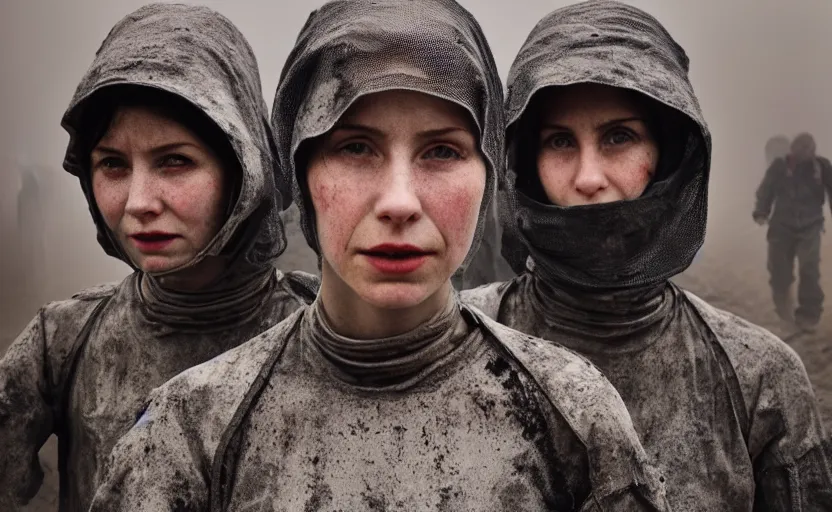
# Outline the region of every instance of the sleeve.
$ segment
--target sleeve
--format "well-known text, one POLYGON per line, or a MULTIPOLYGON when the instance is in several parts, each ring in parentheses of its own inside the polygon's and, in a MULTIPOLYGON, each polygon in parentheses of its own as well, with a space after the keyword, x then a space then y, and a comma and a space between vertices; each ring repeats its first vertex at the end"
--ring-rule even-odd
POLYGON ((128 510, 132 512, 154 512, 179 510, 196 511, 209 510, 209 475, 210 462, 206 462, 198 441, 190 430, 184 414, 177 405, 187 400, 163 387, 153 391, 150 405, 131 430, 118 441, 110 455, 103 483, 96 492, 90 512, 108 512, 118 510, 128 510))
POLYGON ((29 501, 37 492, 43 480, 43 473, 37 453, 53 431, 54 415, 46 361, 43 311, 42 309, 12 344, 0 361, 0 444, 3 448, 3 455, 0 459, 0 510, 15 510, 29 501))
POLYGON ((832 164, 829 160, 823 159, 820 162, 821 168, 823 185, 825 190, 825 193, 829 201, 830 207, 830 211, 832 211, 832 164))
POLYGON ((783 160, 778 159, 773 162, 766 171, 765 175, 756 192, 756 202, 753 214, 754 219, 762 218, 767 219, 769 218, 774 201, 775 191, 775 184, 777 171, 783 160))
POLYGON ((800 358, 789 349, 779 361, 769 364, 770 371, 762 377, 755 406, 751 416, 751 429, 748 441, 757 485, 754 510, 784 512, 814 510, 832 510, 832 460, 830 456, 830 440, 823 428, 816 400, 810 382, 800 358))

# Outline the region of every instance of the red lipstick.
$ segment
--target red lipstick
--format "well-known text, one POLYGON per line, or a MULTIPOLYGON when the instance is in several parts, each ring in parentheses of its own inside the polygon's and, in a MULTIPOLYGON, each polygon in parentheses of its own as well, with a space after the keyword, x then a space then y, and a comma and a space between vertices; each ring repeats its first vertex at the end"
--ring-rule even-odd
POLYGON ((167 247, 173 240, 179 237, 178 235, 156 231, 151 232, 146 232, 136 233, 129 236, 131 240, 140 251, 146 253, 151 253, 160 251, 167 247))
POLYGON ((377 271, 386 274, 405 274, 413 272, 422 266, 427 260, 430 255, 435 254, 431 251, 426 251, 416 246, 408 244, 381 244, 360 252, 377 271))

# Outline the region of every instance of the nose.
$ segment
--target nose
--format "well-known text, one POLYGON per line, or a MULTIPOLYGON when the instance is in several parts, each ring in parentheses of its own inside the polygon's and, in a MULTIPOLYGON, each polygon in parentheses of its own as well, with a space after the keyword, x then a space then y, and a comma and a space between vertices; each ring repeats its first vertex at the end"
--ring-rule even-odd
POLYGON ((583 149, 580 156, 577 173, 574 180, 575 189, 584 196, 590 197, 607 188, 609 184, 604 163, 602 157, 594 149, 583 149))
POLYGON ((161 196, 162 188, 160 183, 161 179, 146 166, 139 163, 132 168, 130 178, 130 184, 127 201, 125 205, 125 213, 141 220, 146 220, 161 214, 164 207, 164 203, 161 196))
POLYGON ((422 206, 416 190, 411 162, 405 158, 401 158, 396 161, 391 162, 387 170, 385 179, 380 180, 381 190, 375 205, 375 213, 378 219, 384 222, 399 225, 418 220, 422 214, 422 206))

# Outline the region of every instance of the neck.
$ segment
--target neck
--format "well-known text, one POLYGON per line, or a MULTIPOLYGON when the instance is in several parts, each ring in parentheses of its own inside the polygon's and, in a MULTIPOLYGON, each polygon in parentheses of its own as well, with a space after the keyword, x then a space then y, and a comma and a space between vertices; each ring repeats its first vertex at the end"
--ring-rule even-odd
MULTIPOLYGON (((244 324, 261 312, 268 312, 273 305, 270 298, 281 277, 281 273, 270 266, 238 272, 238 266, 233 266, 234 272, 220 271, 216 274, 190 279, 164 279, 138 272, 138 292, 142 300, 144 313, 148 319, 180 332, 187 330, 205 332, 211 329, 220 328, 224 329, 244 324)), ((178 278, 181 276, 164 276, 168 278, 178 278)))
POLYGON ((205 258, 196 264, 176 272, 161 276, 155 278, 161 287, 168 290, 182 292, 198 292, 217 282, 227 267, 227 263, 224 258, 216 256, 210 256, 205 258))
POLYGON ((363 298, 345 283, 325 260, 322 264, 320 292, 320 299, 328 321, 334 331, 342 336, 357 339, 376 339, 393 337, 412 331, 429 320, 446 306, 450 297, 451 286, 448 280, 436 292, 420 303, 410 307, 400 308, 391 308, 369 302, 363 298))
POLYGON ((619 338, 623 335, 636 333, 650 327, 665 318, 673 302, 671 289, 668 282, 648 286, 617 290, 585 290, 550 282, 542 276, 532 274, 532 292, 530 298, 535 308, 541 311, 545 318, 567 330, 597 338, 619 338))

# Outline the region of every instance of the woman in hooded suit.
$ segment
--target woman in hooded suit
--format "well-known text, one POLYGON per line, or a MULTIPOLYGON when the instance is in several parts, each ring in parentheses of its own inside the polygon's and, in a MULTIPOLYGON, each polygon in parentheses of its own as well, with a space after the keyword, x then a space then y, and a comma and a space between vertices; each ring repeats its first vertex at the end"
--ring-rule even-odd
POLYGON ((204 7, 154 4, 139 9, 121 20, 108 34, 64 115, 63 125, 70 135, 64 168, 78 177, 105 252, 128 263, 135 271, 119 283, 87 289, 66 300, 45 304, 0 361, 0 443, 5 447, 0 462, 0 510, 12 510, 35 495, 43 476, 37 453, 51 433, 59 437, 60 510, 88 510, 105 461, 116 441, 132 426, 144 408, 149 391, 185 369, 211 359, 275 325, 315 295, 312 276, 281 273, 272 264, 286 246, 279 212, 292 196, 278 170, 256 60, 244 36, 224 17, 204 7))
POLYGON ((537 23, 509 71, 507 100, 508 168, 504 183, 504 254, 521 274, 511 281, 489 285, 464 293, 462 298, 510 328, 565 345, 593 361, 612 382, 627 405, 646 450, 667 480, 668 501, 674 510, 830 510, 832 481, 815 397, 800 359, 787 345, 767 331, 708 304, 668 280, 688 266, 705 237, 711 139, 688 78, 688 57, 657 20, 635 7, 612 1, 594 0, 555 10, 537 23))
POLYGON ((271 114, 282 162, 293 170, 304 235, 322 259, 321 288, 315 303, 243 346, 184 373, 155 390, 148 411, 114 449, 111 470, 91 510, 381 510, 662 510, 664 503, 660 478, 646 464, 620 399, 590 363, 572 353, 505 328, 460 305, 450 278, 476 252, 502 152, 502 92, 494 61, 478 24, 468 12, 451 0, 341 0, 325 4, 309 17, 285 66, 271 114))

